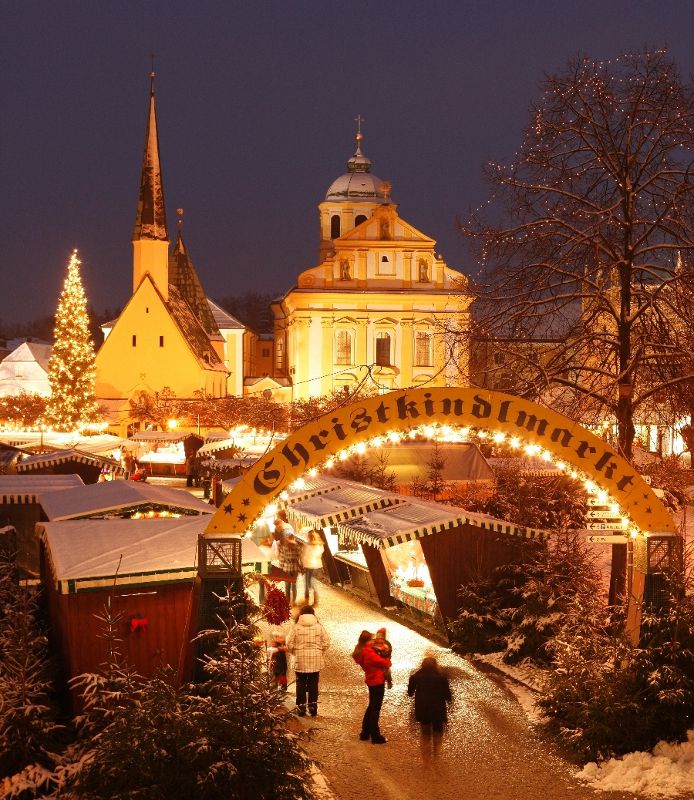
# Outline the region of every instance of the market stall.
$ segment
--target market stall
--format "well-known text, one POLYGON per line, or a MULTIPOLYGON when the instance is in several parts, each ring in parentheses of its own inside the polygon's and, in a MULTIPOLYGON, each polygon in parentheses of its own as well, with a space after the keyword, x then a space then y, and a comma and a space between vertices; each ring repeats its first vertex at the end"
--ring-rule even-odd
MULTIPOLYGON (((191 667, 191 620, 196 620, 198 539, 209 521, 205 514, 193 517, 128 520, 77 520, 38 523, 37 528, 42 544, 42 575, 47 596, 48 610, 55 639, 52 643, 59 659, 65 681, 83 672, 96 672, 107 656, 107 644, 95 616, 102 613, 107 600, 117 618, 117 631, 123 656, 141 675, 150 676, 163 664, 174 666, 181 680, 189 679, 191 667)), ((266 554, 245 538, 241 546, 243 572, 267 572, 266 554)))
POLYGON ((122 474, 123 470, 119 461, 111 458, 73 449, 51 451, 23 457, 16 462, 16 470, 17 474, 32 473, 38 475, 49 475, 72 474, 78 475, 84 483, 96 483, 102 474, 107 474, 111 477, 122 474))
POLYGON ((173 477, 178 476, 185 477, 189 470, 190 461, 195 458, 204 441, 203 437, 189 432, 169 431, 143 431, 135 434, 126 441, 124 448, 135 461, 151 475, 163 477, 173 477))

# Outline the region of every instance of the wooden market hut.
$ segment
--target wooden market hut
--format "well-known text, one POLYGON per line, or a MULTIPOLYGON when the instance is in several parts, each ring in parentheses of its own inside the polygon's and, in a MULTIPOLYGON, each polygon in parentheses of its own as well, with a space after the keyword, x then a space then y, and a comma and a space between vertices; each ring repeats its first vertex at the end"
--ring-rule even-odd
POLYGON ((12 474, 14 475, 0 475, 0 526, 10 525, 15 528, 18 563, 24 570, 37 574, 39 569, 38 546, 35 542, 34 530, 36 523, 40 521, 42 513, 41 498, 47 492, 57 492, 84 486, 83 482, 79 475, 70 474, 58 475, 12 474))
MULTIPOLYGON (((64 686, 73 677, 82 673, 98 671, 106 656, 106 645, 97 615, 101 614, 109 601, 112 613, 118 616, 117 634, 121 640, 120 649, 127 662, 144 676, 151 676, 164 663, 174 666, 181 681, 190 679, 192 664, 191 638, 196 629, 199 582, 197 565, 198 539, 209 521, 205 514, 191 517, 147 519, 76 520, 38 523, 37 530, 41 538, 41 575, 46 590, 52 645, 58 659, 64 686)), ((243 539, 242 560, 244 571, 261 571, 265 557, 251 541, 243 539)), ((79 707, 79 697, 73 691, 71 701, 74 708, 79 707)))
POLYGON ((204 442, 204 438, 200 435, 184 431, 143 431, 135 434, 128 439, 123 446, 150 474, 158 476, 185 476, 187 471, 187 462, 195 457, 204 442))
POLYGON ((211 513, 215 510, 208 504, 184 490, 135 481, 116 480, 93 484, 63 491, 44 493, 41 498, 42 519, 46 521, 55 521, 73 519, 121 518, 128 519, 134 518, 168 516, 177 517, 211 513))
POLYGON ((83 483, 92 484, 98 481, 102 471, 106 471, 113 475, 120 474, 124 471, 119 462, 112 458, 74 449, 65 449, 40 453, 26 457, 16 463, 16 470, 18 474, 50 475, 79 475, 83 483))
POLYGON ((458 589, 465 583, 485 577, 498 565, 518 562, 523 556, 521 541, 541 542, 548 536, 545 531, 527 528, 441 503, 400 497, 391 503, 386 496, 370 502, 363 498, 362 508, 344 501, 339 492, 376 492, 370 487, 322 478, 321 495, 297 492, 290 496, 288 510, 294 524, 314 527, 322 531, 334 568, 325 570, 331 582, 346 582, 367 592, 383 607, 400 603, 430 615, 440 613, 445 623, 456 618, 458 611, 458 589), (428 580, 422 580, 418 570, 427 575, 428 580), (335 488, 331 491, 326 488, 332 482, 335 488))

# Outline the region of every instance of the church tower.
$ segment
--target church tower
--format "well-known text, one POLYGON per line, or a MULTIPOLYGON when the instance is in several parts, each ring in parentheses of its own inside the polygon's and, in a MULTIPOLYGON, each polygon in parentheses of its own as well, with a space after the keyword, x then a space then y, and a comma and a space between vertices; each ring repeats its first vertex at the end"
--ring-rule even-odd
POLYGON ((321 233, 320 240, 319 259, 321 263, 325 258, 334 254, 334 240, 339 238, 371 217, 378 206, 392 202, 389 197, 390 185, 371 173, 371 161, 362 153, 361 144, 363 137, 361 130, 362 116, 358 115, 355 120, 357 122, 356 145, 355 153, 347 162, 347 172, 336 179, 327 190, 325 201, 319 204, 320 227, 321 233))
POLYGON ((150 88, 149 109, 136 217, 133 239, 133 294, 145 276, 148 273, 164 300, 168 300, 169 286, 168 266, 169 260, 168 251, 169 243, 163 185, 160 162, 154 88, 155 72, 150 72, 150 88))

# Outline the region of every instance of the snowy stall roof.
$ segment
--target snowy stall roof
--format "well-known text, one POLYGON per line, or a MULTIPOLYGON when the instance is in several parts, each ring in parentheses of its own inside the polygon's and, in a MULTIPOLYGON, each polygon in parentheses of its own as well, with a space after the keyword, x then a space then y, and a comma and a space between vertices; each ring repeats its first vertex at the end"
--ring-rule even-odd
POLYGON ((179 432, 175 431, 143 431, 135 434, 128 439, 123 446, 133 449, 143 444, 155 445, 164 444, 174 444, 183 442, 190 438, 198 439, 201 443, 204 441, 203 437, 193 433, 183 431, 179 432))
POLYGON ((51 432, 32 432, 0 433, 0 441, 18 447, 33 447, 40 446, 53 449, 75 448, 83 452, 100 454, 112 452, 122 446, 128 440, 108 434, 102 434, 91 436, 68 436, 51 432))
POLYGON ((47 492, 41 496, 42 508, 49 520, 53 521, 108 514, 110 512, 136 511, 145 507, 156 506, 200 514, 210 514, 213 510, 211 506, 184 490, 159 486, 141 482, 117 480, 82 486, 65 491, 47 492))
POLYGON ((349 520, 338 524, 339 530, 348 537, 384 549, 463 525, 469 525, 502 535, 539 541, 545 541, 550 535, 546 530, 530 528, 444 504, 410 500, 404 503, 388 508, 372 511, 356 519, 349 520))
MULTIPOLYGON (((369 451, 362 457, 366 464, 376 465, 378 457, 385 457, 387 473, 393 473, 398 484, 409 483, 425 474, 434 451, 434 443, 426 442, 406 442, 395 444, 385 444, 377 451, 369 451)), ((472 443, 456 443, 440 442, 437 446, 439 455, 443 461, 441 478, 446 481, 493 481, 495 477, 492 468, 477 446, 472 443)))
POLYGON ((121 465, 113 459, 73 449, 66 449, 37 454, 25 458, 17 462, 17 472, 27 472, 48 466, 71 462, 77 462, 102 467, 107 467, 112 470, 122 471, 121 465))
POLYGON ((44 493, 59 490, 65 490, 85 486, 80 475, 72 474, 62 475, 0 475, 0 504, 5 503, 38 503, 44 493))
MULTIPOLYGON (((239 449, 239 446, 235 439, 231 438, 226 438, 213 441, 208 441, 199 448, 197 455, 202 457, 210 455, 216 452, 235 449, 239 449)), ((257 457, 253 459, 253 461, 257 460, 257 457)))
MULTIPOLYGON (((59 592, 66 594, 120 585, 168 583, 193 580, 197 574, 197 558, 198 536, 204 532, 207 522, 204 517, 197 517, 136 520, 86 520, 39 523, 36 530, 45 544, 51 566, 52 578, 59 592)), ((242 539, 242 564, 257 568, 268 559, 250 539, 242 539)))
POLYGON ((302 527, 332 527, 342 521, 357 518, 374 510, 381 509, 405 502, 403 497, 371 487, 349 481, 337 481, 321 478, 312 489, 304 488, 298 498, 290 496, 288 511, 296 525, 302 527))

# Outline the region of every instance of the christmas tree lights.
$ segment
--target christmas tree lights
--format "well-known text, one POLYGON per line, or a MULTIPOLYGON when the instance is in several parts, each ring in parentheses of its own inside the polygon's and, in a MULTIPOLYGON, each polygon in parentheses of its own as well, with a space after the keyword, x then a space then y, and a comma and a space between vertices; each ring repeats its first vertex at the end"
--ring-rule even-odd
POLYGON ((72 432, 99 419, 99 409, 95 397, 95 355, 94 346, 90 332, 86 298, 80 275, 80 262, 76 249, 71 256, 66 277, 55 317, 54 343, 49 363, 49 381, 52 393, 46 409, 46 423, 56 430, 72 432))

